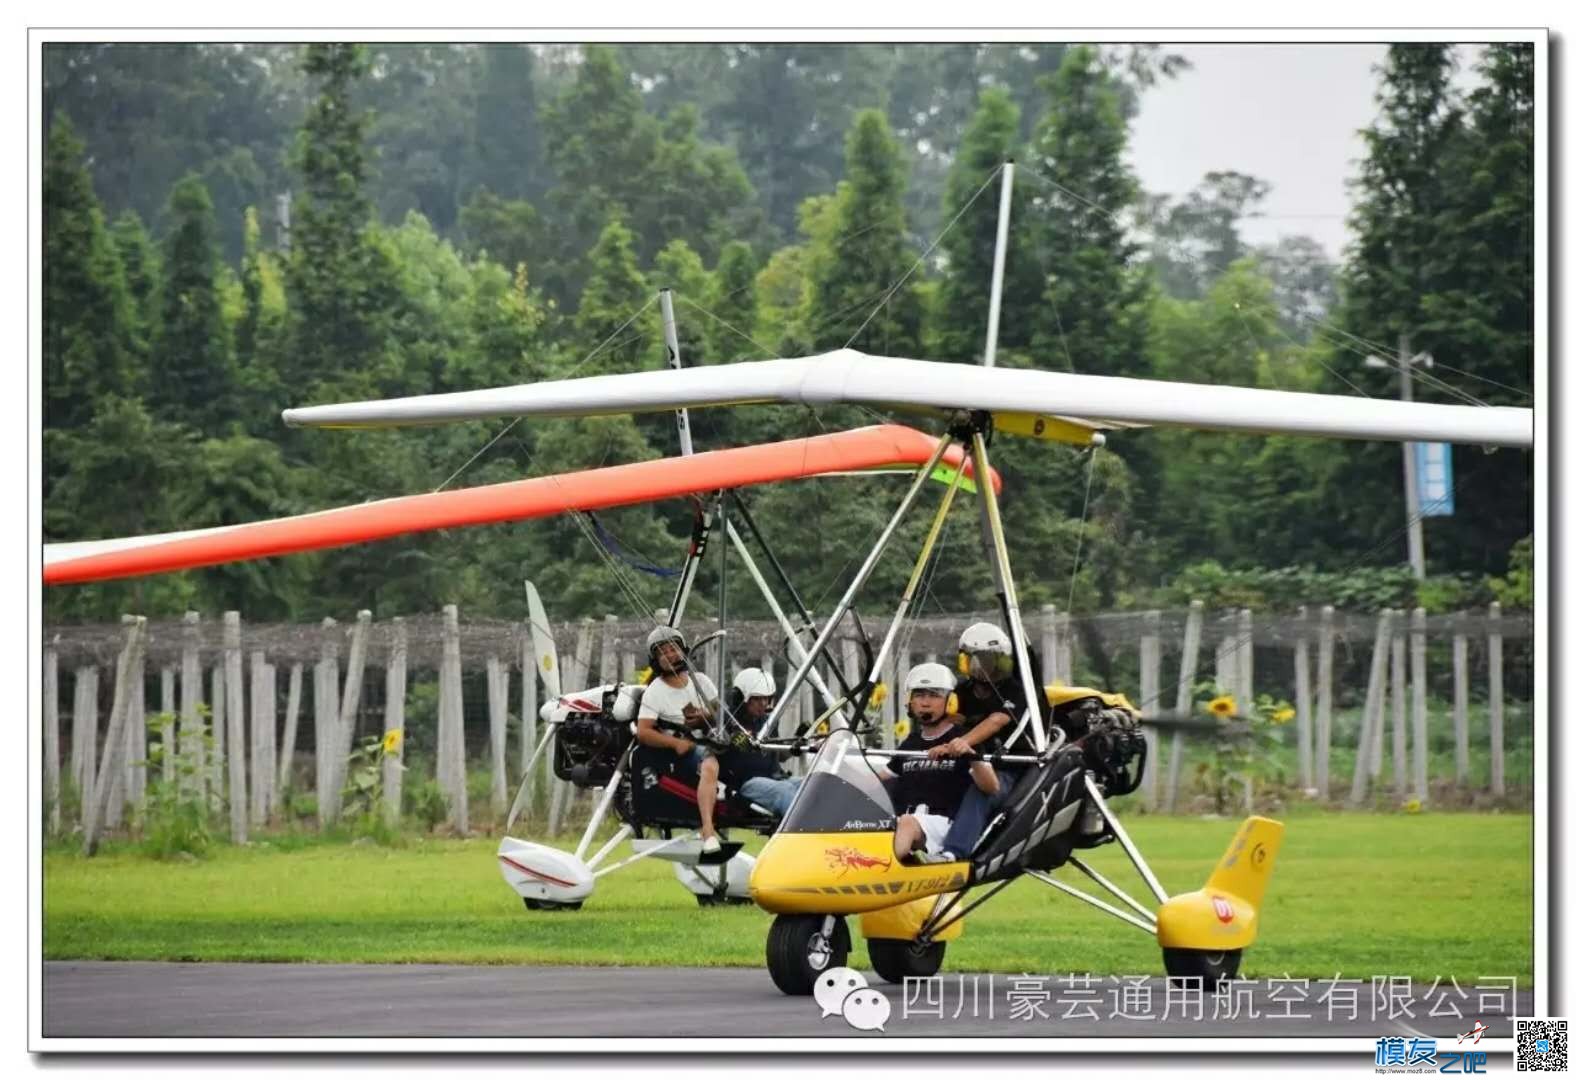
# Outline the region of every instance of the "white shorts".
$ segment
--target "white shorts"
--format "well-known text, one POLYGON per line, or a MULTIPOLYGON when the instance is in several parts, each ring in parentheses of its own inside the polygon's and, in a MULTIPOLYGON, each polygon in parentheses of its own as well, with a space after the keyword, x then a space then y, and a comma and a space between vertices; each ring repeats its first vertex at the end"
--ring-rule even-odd
POLYGON ((929 813, 927 809, 920 805, 912 815, 919 822, 925 841, 925 850, 933 855, 942 851, 945 838, 953 823, 951 819, 941 815, 929 813))

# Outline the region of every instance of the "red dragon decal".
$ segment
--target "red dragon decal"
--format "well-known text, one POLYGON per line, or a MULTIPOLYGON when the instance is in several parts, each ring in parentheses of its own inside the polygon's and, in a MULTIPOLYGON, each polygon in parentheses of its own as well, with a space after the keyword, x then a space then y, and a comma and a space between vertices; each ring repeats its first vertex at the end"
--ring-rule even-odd
POLYGON ((828 868, 841 870, 839 876, 845 875, 849 870, 879 867, 887 871, 892 863, 890 858, 885 859, 867 855, 852 847, 838 847, 825 850, 828 868))

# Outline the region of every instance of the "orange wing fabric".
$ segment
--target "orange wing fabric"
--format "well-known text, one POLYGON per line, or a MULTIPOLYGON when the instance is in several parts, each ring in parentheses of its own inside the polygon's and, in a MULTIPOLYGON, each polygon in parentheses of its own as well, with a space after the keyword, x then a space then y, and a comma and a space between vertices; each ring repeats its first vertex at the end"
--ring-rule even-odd
MULTIPOLYGON (((923 465, 935 450, 937 439, 901 425, 881 425, 781 442, 736 448, 443 492, 407 496, 280 519, 165 536, 46 547, 44 584, 57 585, 146 575, 373 541, 408 533, 544 517, 573 510, 591 511, 758 484, 786 481, 837 472, 906 464, 923 465)), ((963 449, 953 445, 943 458, 954 469, 964 464, 963 449)), ((1000 476, 992 470, 991 485, 1000 491, 1000 476)))

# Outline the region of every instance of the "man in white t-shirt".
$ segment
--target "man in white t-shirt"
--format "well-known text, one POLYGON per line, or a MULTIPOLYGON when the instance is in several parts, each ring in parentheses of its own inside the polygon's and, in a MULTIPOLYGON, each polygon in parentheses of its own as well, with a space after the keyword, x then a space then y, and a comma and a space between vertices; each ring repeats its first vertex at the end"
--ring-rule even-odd
POLYGON ((689 729, 709 727, 719 710, 719 697, 714 683, 702 673, 688 670, 685 638, 677 628, 663 626, 651 631, 647 641, 652 677, 643 694, 637 720, 636 738, 645 745, 671 749, 683 764, 693 768, 698 775, 697 798, 701 823, 702 850, 708 853, 719 851, 721 844, 713 825, 713 813, 717 801, 719 764, 715 755, 688 736, 689 729))

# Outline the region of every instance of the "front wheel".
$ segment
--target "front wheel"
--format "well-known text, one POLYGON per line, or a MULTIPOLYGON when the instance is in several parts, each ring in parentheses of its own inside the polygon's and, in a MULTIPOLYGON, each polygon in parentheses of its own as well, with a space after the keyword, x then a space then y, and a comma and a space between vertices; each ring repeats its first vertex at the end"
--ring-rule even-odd
POLYGON ((933 942, 924 946, 912 941, 873 938, 867 940, 870 962, 875 971, 887 982, 900 984, 907 978, 927 978, 936 974, 941 968, 946 948, 946 942, 933 942))
POLYGON ((540 900, 526 897, 523 902, 528 910, 554 911, 559 910, 580 910, 583 905, 583 901, 566 902, 562 901, 540 900))
POLYGON ((789 995, 808 995, 812 993, 817 975, 846 964, 851 942, 845 918, 814 915, 780 915, 774 920, 769 932, 766 949, 767 967, 773 981, 780 991, 789 995))
POLYGON ((1218 983, 1235 979, 1240 966, 1242 950, 1238 949, 1216 951, 1178 948, 1163 948, 1164 965, 1168 975, 1173 978, 1199 977, 1202 990, 1206 992, 1214 991, 1218 983))

